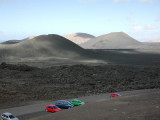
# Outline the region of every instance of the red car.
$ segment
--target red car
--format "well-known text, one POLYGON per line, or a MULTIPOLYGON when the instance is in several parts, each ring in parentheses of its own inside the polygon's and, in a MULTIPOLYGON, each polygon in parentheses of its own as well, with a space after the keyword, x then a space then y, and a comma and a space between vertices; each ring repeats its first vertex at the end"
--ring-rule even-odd
POLYGON ((61 111, 61 109, 55 105, 50 105, 46 106, 46 109, 45 110, 50 112, 54 112, 61 111))
POLYGON ((122 96, 120 94, 116 93, 111 93, 111 97, 117 97, 122 96))

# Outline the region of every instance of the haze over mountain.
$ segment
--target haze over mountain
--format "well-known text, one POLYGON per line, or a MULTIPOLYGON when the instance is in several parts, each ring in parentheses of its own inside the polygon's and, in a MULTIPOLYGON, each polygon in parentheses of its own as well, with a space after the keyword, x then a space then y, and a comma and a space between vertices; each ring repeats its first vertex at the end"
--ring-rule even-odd
POLYGON ((85 50, 74 43, 70 41, 65 38, 58 35, 54 35, 52 34, 50 35, 42 35, 32 38, 34 39, 26 40, 25 41, 15 44, 9 45, 5 44, 1 44, 0 47, 0 57, 3 62, 3 60, 14 61, 23 61, 28 62, 34 60, 42 61, 45 60, 56 61, 58 62, 67 60, 71 62, 74 61, 79 61, 86 60, 90 59, 89 55, 90 53, 86 50, 85 50))
MULTIPOLYGON (((71 33, 73 34, 69 34, 62 36, 69 40, 77 44, 81 44, 86 42, 91 39, 95 38, 95 36, 85 33, 71 33)), ((2 43, 3 44, 13 44, 21 42, 27 40, 33 39, 33 38, 37 36, 31 36, 24 39, 20 40, 9 40, 2 43)))
POLYGON ((118 49, 131 48, 138 45, 141 45, 142 43, 134 39, 128 35, 122 32, 112 32, 114 33, 110 33, 105 35, 100 36, 90 40, 87 42, 83 44, 80 45, 84 48, 91 49, 118 49))
POLYGON ((13 44, 21 42, 27 40, 33 39, 33 38, 37 36, 30 36, 26 38, 21 40, 9 40, 2 43, 3 44, 13 44))
POLYGON ((21 40, 10 40, 6 41, 1 43, 2 44, 13 44, 21 42, 21 40))
MULTIPOLYGON (((67 39, 64 40, 70 41, 82 47, 82 48, 89 49, 160 49, 160 42, 157 41, 160 39, 154 40, 156 42, 140 42, 131 37, 125 33, 123 32, 114 32, 107 34, 96 37, 92 35, 85 33, 74 33, 66 35, 63 36, 67 39)), ((22 42, 30 40, 32 40, 37 37, 35 36, 31 36, 21 40, 10 40, 3 43, 1 44, 13 44, 22 42)), ((42 34, 41 36, 43 36, 42 34)))
POLYGON ((160 39, 153 39, 155 40, 150 40, 146 42, 160 42, 160 39))
POLYGON ((71 33, 73 34, 69 34, 62 36, 65 37, 67 39, 68 39, 77 44, 81 44, 86 42, 91 39, 95 38, 95 36, 85 33, 71 33))

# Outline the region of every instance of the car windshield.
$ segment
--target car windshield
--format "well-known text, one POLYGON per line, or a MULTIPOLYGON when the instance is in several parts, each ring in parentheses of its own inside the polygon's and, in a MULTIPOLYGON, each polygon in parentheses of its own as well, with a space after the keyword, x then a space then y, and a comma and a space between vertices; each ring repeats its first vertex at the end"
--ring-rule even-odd
POLYGON ((14 119, 12 118, 16 118, 12 115, 9 115, 9 118, 14 119))
POLYGON ((52 108, 56 109, 59 107, 55 106, 52 108))
POLYGON ((66 105, 69 105, 71 103, 66 102, 62 104, 66 105))
POLYGON ((77 100, 73 102, 80 103, 82 102, 80 100, 77 100))
POLYGON ((68 101, 66 101, 65 104, 72 104, 68 101))

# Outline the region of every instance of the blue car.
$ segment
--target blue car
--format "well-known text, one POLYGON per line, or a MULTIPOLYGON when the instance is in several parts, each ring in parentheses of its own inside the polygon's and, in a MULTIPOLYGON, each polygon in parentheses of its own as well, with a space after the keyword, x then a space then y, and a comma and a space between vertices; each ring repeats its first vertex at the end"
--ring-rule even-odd
POLYGON ((59 100, 55 102, 57 103, 55 105, 59 107, 60 108, 65 108, 66 109, 74 107, 75 106, 68 101, 64 100, 59 100))

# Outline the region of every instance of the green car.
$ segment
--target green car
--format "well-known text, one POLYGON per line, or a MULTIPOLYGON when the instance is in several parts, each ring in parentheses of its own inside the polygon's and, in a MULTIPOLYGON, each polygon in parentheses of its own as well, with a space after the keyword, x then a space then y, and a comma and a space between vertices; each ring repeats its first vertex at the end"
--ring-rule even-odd
POLYGON ((85 104, 85 102, 81 102, 80 100, 74 99, 71 101, 71 105, 72 104, 75 106, 77 106, 85 104))

